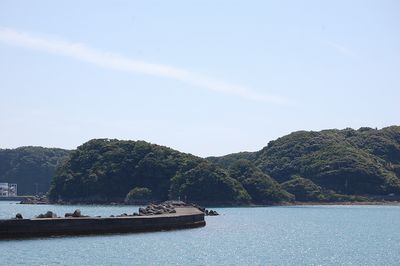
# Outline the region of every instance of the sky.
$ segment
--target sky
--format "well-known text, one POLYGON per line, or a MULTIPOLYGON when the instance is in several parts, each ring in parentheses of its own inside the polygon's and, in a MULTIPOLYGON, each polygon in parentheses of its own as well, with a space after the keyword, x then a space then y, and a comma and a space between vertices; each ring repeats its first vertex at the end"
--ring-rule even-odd
POLYGON ((269 141, 298 130, 318 130, 334 128, 384 127, 400 123, 400 1, 375 0, 343 1, 236 1, 232 0, 172 1, 44 1, 0 0, 0 148, 13 148, 27 145, 73 149, 92 138, 143 140, 201 156, 215 156, 242 151, 256 151, 267 145, 269 141))

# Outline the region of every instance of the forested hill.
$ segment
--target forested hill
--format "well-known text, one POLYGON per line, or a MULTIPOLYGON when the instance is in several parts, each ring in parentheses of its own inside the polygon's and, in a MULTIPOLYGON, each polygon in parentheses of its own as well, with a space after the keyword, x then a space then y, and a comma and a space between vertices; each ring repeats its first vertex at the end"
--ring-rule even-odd
POLYGON ((68 156, 69 152, 68 150, 54 148, 32 147, 22 147, 14 149, 0 149, 0 182, 14 183, 18 183, 18 195, 33 195, 37 192, 45 194, 49 189, 57 164, 68 156))
POLYGON ((231 169, 224 168, 199 157, 177 151, 166 147, 148 143, 143 141, 127 141, 104 139, 94 139, 82 145, 72 152, 70 157, 57 170, 49 195, 51 201, 82 202, 113 202, 149 200, 181 199, 193 202, 227 204, 269 203, 293 200, 293 196, 282 189, 278 183, 254 167, 251 163, 237 164, 231 169))
POLYGON ((121 202, 125 201, 132 202, 155 200, 178 199, 207 204, 269 204, 293 201, 338 201, 365 200, 372 195, 400 194, 400 126, 391 126, 380 130, 371 128, 313 131, 298 131, 269 142, 267 146, 256 152, 243 152, 219 157, 201 158, 166 147, 141 141, 127 141, 111 139, 96 139, 86 142, 73 151, 35 147, 24 147, 13 150, 0 150, 0 182, 18 182, 19 191, 24 194, 34 194, 36 182, 41 192, 45 192, 49 187, 50 178, 54 176, 48 197, 53 201, 99 203, 121 202))
MULTIPOLYGON (((333 193, 356 195, 385 195, 391 193, 400 194, 400 126, 391 126, 379 130, 370 128, 335 130, 324 130, 319 132, 307 131, 298 131, 272 141, 260 151, 251 153, 239 153, 218 157, 206 158, 210 161, 229 168, 236 160, 245 159, 250 161, 265 174, 269 175, 275 180, 282 184, 283 188, 297 196, 297 200, 308 189, 320 194, 328 200, 333 193)), ((317 200, 312 196, 310 200, 317 200)))

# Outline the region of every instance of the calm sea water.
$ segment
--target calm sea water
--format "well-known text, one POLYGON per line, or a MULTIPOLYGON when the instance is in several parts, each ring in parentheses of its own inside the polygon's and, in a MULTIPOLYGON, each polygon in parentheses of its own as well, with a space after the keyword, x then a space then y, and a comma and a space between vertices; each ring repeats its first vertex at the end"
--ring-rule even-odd
MULTIPOLYGON (((400 265, 400 207, 396 206, 303 206, 297 207, 229 208, 216 209, 222 216, 206 218, 207 226, 203 228, 163 232, 98 236, 44 238, 25 240, 0 240, 0 265, 400 265)), ((137 207, 127 206, 81 206, 21 205, 9 202, 0 202, 0 218, 9 218, 20 212, 27 218, 51 209, 61 215, 79 208, 83 214, 96 215, 106 215, 137 212, 137 207)))

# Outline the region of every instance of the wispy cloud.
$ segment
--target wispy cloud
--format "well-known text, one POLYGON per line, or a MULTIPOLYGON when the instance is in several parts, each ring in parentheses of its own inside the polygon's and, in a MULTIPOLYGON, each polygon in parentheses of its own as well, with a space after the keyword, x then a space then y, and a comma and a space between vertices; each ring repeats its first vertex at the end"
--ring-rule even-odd
POLYGON ((38 50, 54 54, 65 56, 106 68, 121 71, 138 74, 143 74, 173 79, 194 86, 201 88, 233 95, 249 100, 279 104, 287 103, 287 99, 274 95, 259 93, 249 88, 243 86, 227 83, 224 81, 211 78, 177 67, 161 64, 150 63, 131 59, 117 54, 94 49, 84 44, 69 42, 62 40, 46 37, 34 35, 9 28, 0 28, 0 42, 15 46, 38 50))
POLYGON ((324 40, 326 41, 321 41, 325 44, 333 48, 339 52, 340 53, 347 56, 354 57, 355 55, 354 51, 347 47, 343 45, 330 41, 324 40))

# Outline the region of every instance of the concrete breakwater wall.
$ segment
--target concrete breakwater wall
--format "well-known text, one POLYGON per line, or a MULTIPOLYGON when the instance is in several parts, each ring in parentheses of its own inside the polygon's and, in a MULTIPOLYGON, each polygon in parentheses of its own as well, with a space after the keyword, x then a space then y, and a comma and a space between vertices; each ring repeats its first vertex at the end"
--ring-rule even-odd
POLYGON ((18 219, 0 220, 0 238, 25 238, 41 236, 70 235, 101 234, 139 232, 167 230, 190 228, 205 226, 204 213, 193 207, 181 207, 176 209, 176 213, 150 216, 109 217, 81 217, 29 219, 18 219))

